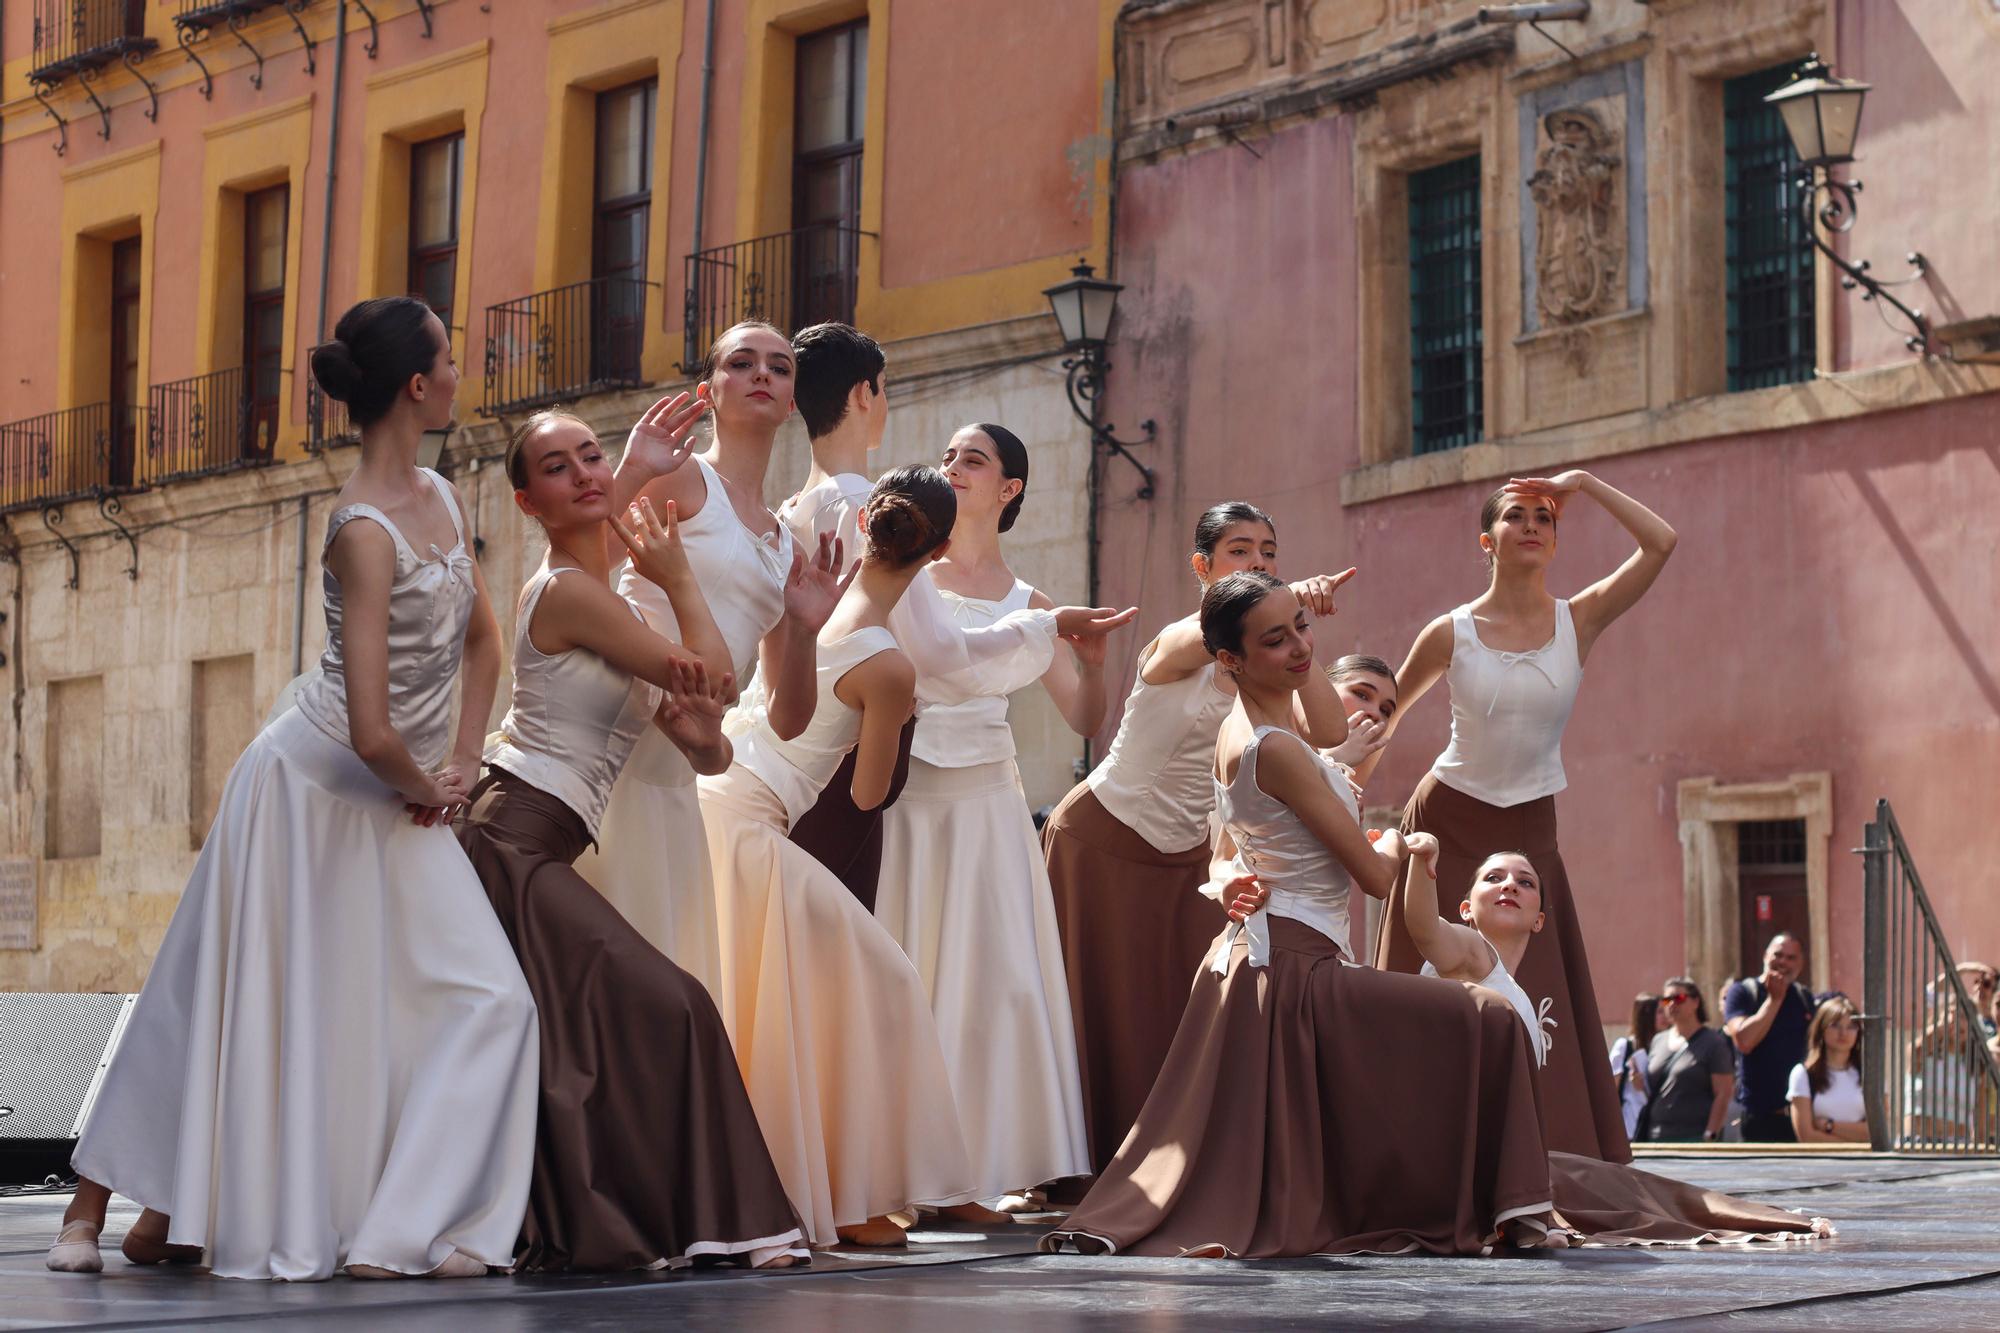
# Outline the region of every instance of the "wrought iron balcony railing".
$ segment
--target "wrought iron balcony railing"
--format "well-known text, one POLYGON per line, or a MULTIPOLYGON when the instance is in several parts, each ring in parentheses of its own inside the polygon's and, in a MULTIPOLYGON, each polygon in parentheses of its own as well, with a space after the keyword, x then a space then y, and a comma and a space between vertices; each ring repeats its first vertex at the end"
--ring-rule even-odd
POLYGON ((54 85, 70 75, 93 71, 126 58, 128 51, 139 57, 158 45, 144 34, 146 0, 35 0, 33 20, 31 80, 54 85))
POLYGON ((530 410, 603 390, 643 385, 642 360, 648 289, 657 285, 632 279, 599 278, 488 306, 483 367, 486 380, 486 400, 481 412, 488 416, 530 410))
MULTIPOLYGON (((249 40, 245 30, 251 19, 261 11, 282 8, 300 39, 305 55, 305 69, 309 76, 316 74, 316 42, 299 17, 312 0, 179 0, 173 17, 178 43, 186 57, 202 72, 201 92, 205 99, 213 99, 213 77, 195 47, 216 31, 225 28, 256 63, 249 80, 253 88, 262 90, 265 54, 249 40)), ((375 18, 364 4, 362 13, 367 14, 373 31, 375 18)), ((371 58, 376 54, 373 37, 367 51, 371 58)))
POLYGON ((308 377, 307 390, 307 429, 306 448, 316 454, 329 448, 359 444, 360 430, 350 420, 346 404, 324 394, 316 381, 308 377))
POLYGON ((141 432, 143 411, 133 406, 101 402, 0 425, 0 512, 64 504, 73 500, 132 491, 141 483, 135 446, 141 432))
POLYGON ((274 405, 251 400, 250 383, 241 367, 154 385, 151 389, 144 477, 148 485, 270 463, 278 417, 274 405))
POLYGON ((689 254, 686 263, 684 371, 693 371, 698 360, 722 331, 743 320, 764 320, 790 332, 821 321, 853 321, 858 283, 859 243, 865 232, 837 224, 819 224, 689 254))

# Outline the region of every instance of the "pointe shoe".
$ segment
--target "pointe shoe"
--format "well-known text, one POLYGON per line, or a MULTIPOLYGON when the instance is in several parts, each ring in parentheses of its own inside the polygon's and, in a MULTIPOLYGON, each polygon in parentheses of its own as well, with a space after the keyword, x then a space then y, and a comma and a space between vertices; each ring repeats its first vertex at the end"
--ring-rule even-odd
POLYGON ((126 1234, 121 1244, 121 1252, 127 1261, 136 1265, 146 1266, 167 1263, 183 1265, 200 1263, 203 1252, 200 1246, 168 1244, 163 1234, 157 1235, 142 1232, 136 1223, 126 1234))
POLYGON ((987 1208, 975 1201, 938 1208, 939 1217, 952 1221, 965 1222, 987 1226, 1010 1226, 1014 1220, 1008 1214, 987 1208))
POLYGON ((46 1265, 51 1272, 100 1273, 103 1265, 99 1244, 100 1224, 86 1219, 78 1219, 64 1225, 47 1252, 46 1265))
POLYGON ((908 1243, 906 1233, 903 1228, 885 1218, 872 1218, 860 1225, 837 1227, 837 1236, 842 1243, 859 1247, 876 1248, 906 1248, 908 1243))

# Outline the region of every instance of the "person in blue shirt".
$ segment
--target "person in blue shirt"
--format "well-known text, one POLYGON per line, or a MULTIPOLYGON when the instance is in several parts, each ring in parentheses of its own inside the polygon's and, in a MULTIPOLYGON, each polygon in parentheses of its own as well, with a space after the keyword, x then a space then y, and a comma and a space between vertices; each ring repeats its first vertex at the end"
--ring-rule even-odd
POLYGON ((1804 947, 1796 936, 1782 932, 1771 939, 1764 954, 1764 972, 1758 977, 1733 980, 1723 995, 1724 1031, 1735 1047, 1736 1081, 1730 1122, 1725 1137, 1736 1142, 1795 1142, 1787 1100, 1787 1082, 1791 1068, 1804 1059, 1807 1031, 1816 1004, 1812 993, 1797 980, 1804 968, 1804 947))

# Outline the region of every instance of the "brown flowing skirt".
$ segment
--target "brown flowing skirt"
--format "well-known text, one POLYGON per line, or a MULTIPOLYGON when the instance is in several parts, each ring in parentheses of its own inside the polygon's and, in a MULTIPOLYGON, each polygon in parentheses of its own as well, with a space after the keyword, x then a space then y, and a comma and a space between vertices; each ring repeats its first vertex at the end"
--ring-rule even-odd
MULTIPOLYGON (((1585 952, 1583 932, 1558 848, 1554 797, 1502 809, 1452 789, 1431 773, 1420 782, 1405 811, 1401 830, 1431 832, 1440 842, 1439 872, 1434 887, 1440 913, 1453 921, 1480 862, 1497 851, 1518 851, 1530 858, 1540 875, 1546 927, 1532 939, 1515 977, 1533 1000, 1549 997, 1556 1026, 1543 1076, 1546 1139, 1549 1149, 1622 1163, 1632 1160, 1616 1083, 1612 1076, 1585 952)), ((1416 973, 1425 962, 1409 938, 1401 913, 1385 913, 1375 944, 1375 965, 1385 971, 1416 973)))
POLYGON ((769 1155, 720 1016, 704 988, 654 948, 571 867, 589 839, 583 821, 560 800, 504 772, 488 770, 457 833, 517 954, 540 1014, 540 1096, 532 1188, 516 1256, 521 1269, 612 1271, 738 1257, 756 1263, 781 1249, 807 1254, 800 1225, 769 1155))
POLYGON ((1549 1221, 1552 1197, 1531 1053, 1522 1024, 1506 1000, 1484 988, 1345 965, 1335 943, 1301 922, 1273 917, 1269 967, 1250 966, 1245 938, 1234 943, 1226 977, 1200 968, 1169 1056, 1130 1136, 1081 1204, 1042 1245, 1155 1256, 1273 1257, 1364 1252, 1478 1254, 1510 1217, 1549 1221))
POLYGON ((1206 843, 1182 853, 1162 853, 1103 807, 1086 782, 1078 784, 1046 820, 1042 840, 1061 940, 1077 1048, 1091 1168, 1100 1172, 1112 1161, 1152 1088, 1186 1008, 1190 983, 1227 919, 1221 906, 1197 893, 1208 877, 1210 852, 1206 843))
POLYGON ((874 913, 882 852, 882 818, 899 797, 907 781, 916 720, 913 716, 901 730, 898 755, 887 794, 879 806, 863 812, 854 805, 851 785, 859 747, 850 749, 813 807, 792 826, 788 837, 833 873, 868 912, 874 913))
POLYGON ((1763 1241, 1806 1240, 1835 1234, 1828 1221, 1737 1198, 1625 1166, 1573 1154, 1552 1151, 1549 1163, 1559 1224, 1582 1233, 1587 1246, 1637 1246, 1752 1243, 1763 1241))

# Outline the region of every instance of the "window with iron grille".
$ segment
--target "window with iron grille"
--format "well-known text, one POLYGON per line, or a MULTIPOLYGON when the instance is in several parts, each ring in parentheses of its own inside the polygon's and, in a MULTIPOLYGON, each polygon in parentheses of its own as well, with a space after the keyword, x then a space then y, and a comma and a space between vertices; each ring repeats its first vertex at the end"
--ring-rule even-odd
POLYGON ((1725 143, 1728 388, 1731 392, 1809 380, 1815 367, 1814 251, 1806 231, 1795 176, 1798 161, 1779 112, 1762 99, 1790 80, 1796 66, 1789 64, 1727 81, 1724 85, 1725 143))
POLYGON ((1478 442, 1483 432, 1483 350, 1481 280, 1480 157, 1475 155, 1412 173, 1408 178, 1412 453, 1422 454, 1478 442))

